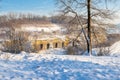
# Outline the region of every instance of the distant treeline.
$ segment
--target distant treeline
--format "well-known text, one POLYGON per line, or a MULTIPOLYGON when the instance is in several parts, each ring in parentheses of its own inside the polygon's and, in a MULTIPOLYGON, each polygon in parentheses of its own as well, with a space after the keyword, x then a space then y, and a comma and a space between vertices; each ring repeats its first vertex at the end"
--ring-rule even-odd
MULTIPOLYGON (((24 24, 29 23, 27 24, 31 23, 29 24, 36 23, 42 23, 43 24, 50 23, 65 24, 69 24, 69 22, 72 24, 76 24, 77 21, 75 19, 71 21, 73 22, 70 22, 72 18, 72 16, 63 16, 59 15, 51 16, 50 17, 37 15, 31 14, 30 13, 26 14, 18 13, 20 14, 16 13, 11 13, 4 15, 0 15, 0 27, 8 27, 19 24, 24 24)), ((86 19, 85 19, 81 17, 80 17, 83 22, 86 23, 86 19)))
POLYGON ((1 27, 5 26, 3 27, 7 26, 5 27, 10 26, 16 24, 21 24, 28 23, 32 24, 33 23, 43 23, 41 24, 48 23, 65 23, 65 21, 64 20, 60 20, 60 16, 53 16, 49 17, 45 16, 41 16, 32 14, 20 14, 22 13, 17 14, 13 13, 10 13, 6 15, 1 15, 0 18, 0 27, 1 27))

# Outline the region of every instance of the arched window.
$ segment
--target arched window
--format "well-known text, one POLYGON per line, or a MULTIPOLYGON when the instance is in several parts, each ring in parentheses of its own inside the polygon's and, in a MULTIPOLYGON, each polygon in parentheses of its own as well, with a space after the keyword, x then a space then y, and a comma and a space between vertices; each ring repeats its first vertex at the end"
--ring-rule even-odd
POLYGON ((40 44, 40 50, 44 49, 43 48, 43 44, 40 44))
POLYGON ((49 49, 50 48, 50 44, 48 43, 47 45, 47 49, 49 49))
POLYGON ((64 46, 64 42, 62 42, 62 49, 64 46))
POLYGON ((58 46, 58 43, 55 43, 55 48, 59 47, 58 46))

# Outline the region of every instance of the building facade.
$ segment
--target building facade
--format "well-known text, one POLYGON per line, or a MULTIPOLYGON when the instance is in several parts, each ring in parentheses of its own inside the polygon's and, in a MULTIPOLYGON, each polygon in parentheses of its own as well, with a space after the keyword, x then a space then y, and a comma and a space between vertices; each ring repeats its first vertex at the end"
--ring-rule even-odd
POLYGON ((63 39, 59 38, 54 38, 50 39, 52 38, 46 39, 40 39, 32 41, 32 45, 34 49, 34 50, 38 51, 51 49, 56 48, 63 48, 67 47, 69 43, 69 39, 67 37, 63 39))

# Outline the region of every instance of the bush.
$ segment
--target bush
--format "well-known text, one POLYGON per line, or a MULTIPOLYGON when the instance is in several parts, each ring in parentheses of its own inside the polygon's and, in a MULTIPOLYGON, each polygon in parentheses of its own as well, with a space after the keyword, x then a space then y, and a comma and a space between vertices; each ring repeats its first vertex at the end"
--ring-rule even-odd
POLYGON ((98 56, 108 56, 110 53, 110 49, 107 47, 103 47, 99 48, 97 55, 98 56))
POLYGON ((29 47, 27 46, 26 46, 28 42, 28 36, 24 34, 26 33, 22 32, 16 32, 11 30, 10 32, 9 30, 9 32, 7 36, 8 36, 8 40, 6 41, 4 41, 3 46, 4 47, 3 51, 13 53, 20 53, 22 51, 29 51, 25 49, 28 49, 25 47, 29 47))
POLYGON ((72 47, 74 46, 70 46, 68 47, 67 48, 67 54, 70 55, 82 55, 84 52, 85 51, 78 46, 76 46, 72 47))

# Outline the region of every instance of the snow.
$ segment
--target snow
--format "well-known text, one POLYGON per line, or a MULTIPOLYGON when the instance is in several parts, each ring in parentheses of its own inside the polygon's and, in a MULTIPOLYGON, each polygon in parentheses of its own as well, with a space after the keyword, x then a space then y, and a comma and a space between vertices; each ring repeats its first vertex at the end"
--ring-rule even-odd
POLYGON ((61 30, 61 26, 55 24, 49 25, 44 25, 46 24, 42 25, 27 25, 29 24, 25 25, 26 24, 22 25, 21 30, 26 31, 33 31, 31 32, 36 31, 40 31, 49 32, 58 31, 59 30, 60 31, 61 30), (29 27, 28 28, 28 26, 29 26, 29 27))
POLYGON ((66 39, 66 35, 42 35, 44 36, 37 37, 36 41, 37 40, 49 40, 60 39, 64 41, 66 39))
MULTIPOLYGON (((112 45, 109 47, 93 48, 92 50, 92 54, 93 56, 97 56, 97 55, 102 48, 103 52, 108 52, 108 55, 105 56, 109 56, 120 57, 120 41, 119 41, 117 42, 116 42, 112 45)), ((86 50, 85 53, 82 55, 89 56, 89 55, 86 50)))
POLYGON ((31 53, 21 52, 21 54, 14 54, 2 52, 0 52, 0 80, 119 80, 120 78, 120 57, 109 57, 105 56, 101 57, 92 56, 92 57, 87 56, 69 55, 63 55, 59 53, 64 53, 64 50, 58 49, 54 50, 54 49, 52 50, 44 51, 40 53, 31 53), (52 53, 54 54, 51 54, 52 53))
POLYGON ((114 27, 112 28, 108 28, 106 29, 108 34, 120 34, 120 28, 118 27, 114 27))
POLYGON ((113 56, 120 56, 120 41, 119 41, 115 43, 110 47, 110 54, 113 56))

